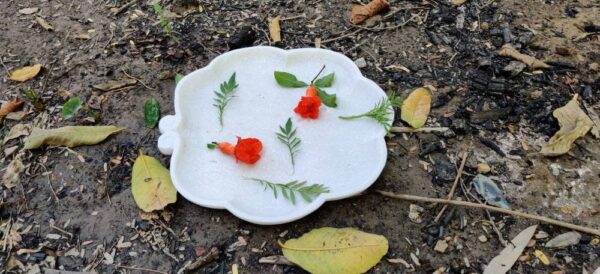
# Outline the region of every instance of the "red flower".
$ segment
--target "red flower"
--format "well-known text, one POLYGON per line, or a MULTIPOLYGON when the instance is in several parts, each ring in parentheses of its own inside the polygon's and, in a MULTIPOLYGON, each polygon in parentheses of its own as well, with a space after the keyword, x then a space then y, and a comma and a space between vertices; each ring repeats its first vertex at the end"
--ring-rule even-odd
POLYGON ((260 158, 260 154, 262 150, 262 145, 261 141, 255 138, 243 138, 237 137, 238 139, 237 143, 234 149, 234 155, 236 159, 243 162, 247 164, 253 164, 257 162, 260 158))
POLYGON ((313 96, 309 97, 303 96, 298 104, 294 110, 294 112, 298 114, 303 118, 317 119, 319 116, 319 109, 321 105, 321 101, 320 97, 316 96, 313 96))

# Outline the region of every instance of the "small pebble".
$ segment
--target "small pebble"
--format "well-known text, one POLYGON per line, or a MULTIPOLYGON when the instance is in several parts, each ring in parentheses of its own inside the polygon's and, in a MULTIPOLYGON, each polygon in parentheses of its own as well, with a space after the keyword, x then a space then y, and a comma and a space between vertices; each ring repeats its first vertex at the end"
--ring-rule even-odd
POLYGON ((477 172, 479 173, 486 174, 490 172, 491 170, 490 166, 487 164, 485 163, 481 163, 477 165, 477 172))
POLYGON ((544 231, 538 231, 535 235, 534 237, 537 239, 544 239, 548 237, 550 235, 544 231))
POLYGON ((365 68, 367 65, 367 63, 364 57, 362 57, 354 61, 357 67, 360 68, 365 68))
POLYGON ((448 244, 445 240, 438 240, 434 248, 435 251, 442 253, 444 253, 447 249, 449 245, 448 244))
POLYGON ((488 241, 488 238, 484 235, 480 235, 478 238, 479 241, 483 243, 484 243, 488 241))

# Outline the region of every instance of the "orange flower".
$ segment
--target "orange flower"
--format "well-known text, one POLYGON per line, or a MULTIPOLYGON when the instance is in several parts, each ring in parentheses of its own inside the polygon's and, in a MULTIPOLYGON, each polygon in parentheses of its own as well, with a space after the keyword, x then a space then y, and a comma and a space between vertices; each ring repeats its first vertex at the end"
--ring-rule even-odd
POLYGON ((312 97, 317 96, 318 92, 317 93, 317 88, 313 85, 311 85, 307 88, 305 96, 308 97, 312 97))
POLYGON ((234 151, 235 147, 231 144, 228 142, 220 142, 222 143, 218 143, 217 146, 220 150, 223 153, 229 155, 234 155, 234 151))
POLYGON ((316 96, 306 97, 308 96, 303 96, 298 104, 294 110, 295 113, 299 114, 302 118, 317 119, 319 116, 319 109, 321 104, 321 100, 320 97, 316 96))
POLYGON ((261 141, 255 138, 243 138, 237 137, 238 141, 234 149, 234 155, 236 159, 243 162, 247 164, 253 164, 257 162, 260 158, 260 154, 262 150, 262 145, 261 141))

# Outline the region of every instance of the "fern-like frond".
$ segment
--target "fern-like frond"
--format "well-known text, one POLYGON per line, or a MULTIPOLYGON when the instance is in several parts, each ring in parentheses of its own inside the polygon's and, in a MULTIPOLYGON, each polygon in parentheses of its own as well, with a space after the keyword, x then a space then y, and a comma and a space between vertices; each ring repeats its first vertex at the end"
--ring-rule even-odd
POLYGON ((307 202, 312 202, 314 198, 315 198, 321 194, 329 192, 329 188, 321 184, 317 184, 307 185, 307 181, 294 181, 287 183, 274 183, 266 180, 254 178, 246 178, 263 185, 265 190, 270 189, 273 191, 273 194, 276 199, 278 198, 278 193, 293 204, 295 205, 297 200, 297 195, 300 195, 301 198, 307 202))
POLYGON ((374 108, 362 114, 350 116, 339 116, 340 119, 348 120, 355 119, 363 117, 368 117, 373 119, 383 126, 387 133, 389 132, 392 126, 393 120, 391 119, 394 109, 394 108, 401 107, 403 102, 401 98, 396 96, 394 92, 391 92, 388 96, 377 103, 374 108))
POLYGON ((296 137, 296 128, 294 128, 290 117, 284 126, 280 126, 280 132, 276 133, 278 139, 287 146, 289 153, 292 166, 295 170, 295 156, 299 151, 299 147, 301 143, 300 139, 296 137))
POLYGON ((220 91, 214 91, 215 96, 214 101, 216 102, 212 105, 218 109, 219 115, 219 121, 222 128, 223 126, 223 117, 224 111, 228 103, 232 100, 234 96, 235 90, 238 86, 235 79, 236 73, 234 72, 229 79, 229 80, 224 82, 220 84, 220 91))

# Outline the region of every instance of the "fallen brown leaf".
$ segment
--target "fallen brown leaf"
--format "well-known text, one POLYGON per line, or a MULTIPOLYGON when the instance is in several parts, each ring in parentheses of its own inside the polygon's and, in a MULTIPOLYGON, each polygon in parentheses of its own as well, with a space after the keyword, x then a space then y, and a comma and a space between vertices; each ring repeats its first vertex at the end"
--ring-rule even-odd
POLYGON ((8 141, 24 136, 29 135, 30 130, 31 126, 28 124, 16 124, 10 129, 9 133, 5 136, 3 141, 2 144, 5 145, 8 141))
POLYGON ((268 23, 269 29, 270 37, 273 43, 276 43, 281 41, 280 24, 280 16, 275 16, 277 17, 270 18, 268 19, 269 23, 269 25, 268 23))
POLYGON ((0 106, 0 123, 2 122, 5 116, 19 108, 23 103, 24 102, 18 99, 14 99, 16 100, 9 101, 3 104, 1 108, 0 106))
POLYGON ((12 80, 22 82, 29 80, 35 77, 40 71, 43 65, 39 64, 35 64, 37 65, 23 67, 15 70, 10 73, 9 79, 12 80))
POLYGON ((28 15, 30 15, 36 13, 39 11, 39 8, 35 7, 30 7, 32 8, 24 8, 17 11, 21 14, 28 15))
POLYGON ((14 158, 8 166, 3 176, 2 177, 2 182, 5 187, 10 189, 16 186, 20 183, 20 176, 23 171, 25 168, 20 158, 20 154, 14 158))
POLYGON ((553 116, 557 118, 561 129, 551 137, 548 143, 542 147, 541 154, 545 156, 558 156, 567 153, 570 149, 575 140, 586 135, 589 130, 594 126, 594 122, 588 117, 586 113, 582 111, 578 104, 578 94, 575 94, 572 100, 570 101, 564 106, 553 111, 553 116))
POLYGON ((501 56, 510 57, 517 60, 522 62, 529 66, 531 68, 549 68, 550 66, 542 61, 534 57, 520 53, 509 44, 505 44, 500 50, 498 53, 501 56))
POLYGON ((36 22, 44 29, 49 31, 53 31, 54 29, 46 20, 41 17, 36 17, 36 22))
POLYGON ((500 254, 493 258, 484 269, 483 274, 502 274, 508 272, 512 267, 522 253, 525 248, 527 244, 534 234, 537 227, 537 225, 529 227, 521 232, 511 240, 510 244, 505 247, 500 253, 500 254))
POLYGON ((385 0, 374 0, 363 6, 361 5, 354 5, 352 9, 351 16, 351 23, 356 25, 377 14, 389 7, 389 3, 385 0))

